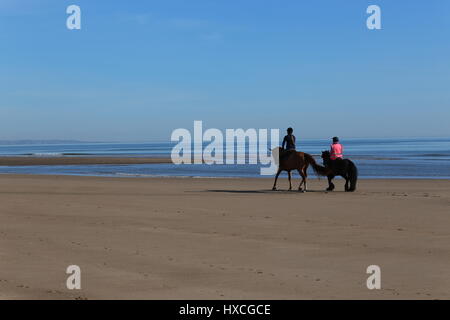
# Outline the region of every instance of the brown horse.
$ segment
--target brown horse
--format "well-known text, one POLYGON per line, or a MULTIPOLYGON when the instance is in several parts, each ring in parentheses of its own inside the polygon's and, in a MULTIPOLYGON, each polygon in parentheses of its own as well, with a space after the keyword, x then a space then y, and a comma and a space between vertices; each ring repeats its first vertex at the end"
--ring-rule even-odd
POLYGON ((291 170, 297 170, 302 178, 298 191, 307 192, 307 184, 306 180, 307 176, 307 170, 310 164, 311 165, 316 174, 320 176, 326 176, 329 174, 329 170, 322 166, 318 165, 313 157, 309 154, 302 152, 298 152, 294 150, 290 150, 288 151, 279 147, 272 149, 272 154, 274 159, 278 159, 277 163, 279 167, 277 172, 272 190, 276 190, 276 184, 279 176, 282 171, 287 171, 289 180, 289 190, 292 190, 291 175, 291 170), (302 185, 304 185, 304 189, 302 190, 302 185))

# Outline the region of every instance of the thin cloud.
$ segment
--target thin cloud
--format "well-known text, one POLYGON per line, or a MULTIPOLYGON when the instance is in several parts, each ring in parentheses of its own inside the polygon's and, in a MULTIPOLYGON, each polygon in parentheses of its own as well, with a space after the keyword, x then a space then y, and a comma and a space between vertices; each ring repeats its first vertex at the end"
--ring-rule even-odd
POLYGON ((208 25, 208 21, 199 19, 183 18, 173 18, 168 20, 167 19, 167 24, 170 26, 183 29, 195 29, 202 28, 208 25))
POLYGON ((217 32, 213 32, 211 33, 203 34, 199 37, 202 39, 208 41, 222 41, 223 39, 223 35, 217 32))
POLYGON ((38 12, 44 8, 49 6, 52 3, 48 0, 35 1, 31 0, 0 0, 0 15, 27 15, 32 14, 38 12))
POLYGON ((140 13, 136 14, 121 14, 119 19, 123 22, 128 23, 132 23, 136 24, 141 25, 141 26, 150 24, 153 21, 150 13, 140 13))

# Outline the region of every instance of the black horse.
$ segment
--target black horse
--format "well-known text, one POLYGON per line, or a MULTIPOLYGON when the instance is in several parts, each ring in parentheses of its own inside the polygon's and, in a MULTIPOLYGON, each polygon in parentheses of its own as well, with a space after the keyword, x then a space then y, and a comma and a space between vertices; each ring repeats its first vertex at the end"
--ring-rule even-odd
POLYGON ((330 153, 329 151, 323 151, 322 154, 323 163, 326 168, 330 170, 330 174, 327 175, 328 179, 329 186, 327 191, 333 191, 336 186, 332 183, 332 179, 336 176, 342 176, 346 180, 345 187, 345 192, 352 192, 356 190, 356 187, 358 175, 358 171, 356 166, 352 161, 347 159, 343 159, 331 160, 330 153))

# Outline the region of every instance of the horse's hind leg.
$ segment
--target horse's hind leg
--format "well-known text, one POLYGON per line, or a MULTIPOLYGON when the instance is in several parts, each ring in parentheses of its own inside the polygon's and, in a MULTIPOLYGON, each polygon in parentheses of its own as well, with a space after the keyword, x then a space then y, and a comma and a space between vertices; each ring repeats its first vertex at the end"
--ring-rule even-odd
POLYGON ((347 193, 350 189, 349 186, 350 180, 348 176, 347 175, 345 176, 344 177, 346 181, 345 184, 345 190, 347 193))
POLYGON ((292 178, 291 171, 288 171, 289 188, 289 191, 292 190, 292 181, 291 183, 292 178))
POLYGON ((298 170, 299 174, 300 175, 302 179, 299 185, 298 190, 301 191, 302 191, 302 188, 301 188, 305 181, 304 176, 303 178, 301 170, 298 170))
POLYGON ((280 169, 279 168, 276 174, 274 184, 272 190, 276 190, 276 186, 278 178, 282 170, 280 169))
POLYGON ((304 192, 308 191, 307 190, 307 175, 306 168, 304 168, 303 171, 304 187, 304 192))
POLYGON ((300 183, 299 188, 298 190, 304 192, 306 191, 307 187, 306 181, 306 177, 303 171, 304 170, 298 170, 299 173, 302 179, 300 183), (301 188, 302 186, 303 184, 305 188, 303 189, 301 188))

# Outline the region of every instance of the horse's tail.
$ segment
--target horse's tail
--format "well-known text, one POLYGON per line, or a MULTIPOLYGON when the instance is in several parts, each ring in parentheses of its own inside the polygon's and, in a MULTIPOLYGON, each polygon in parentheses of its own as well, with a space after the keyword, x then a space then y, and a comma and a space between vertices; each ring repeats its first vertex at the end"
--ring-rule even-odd
POLYGON ((348 173, 350 182, 350 186, 349 191, 355 191, 356 189, 357 182, 358 176, 358 170, 355 164, 351 161, 349 161, 349 171, 348 173))
POLYGON ((319 176, 326 176, 330 173, 328 168, 327 170, 327 168, 317 164, 315 160, 310 154, 304 153, 304 156, 307 163, 311 165, 315 173, 319 176))

